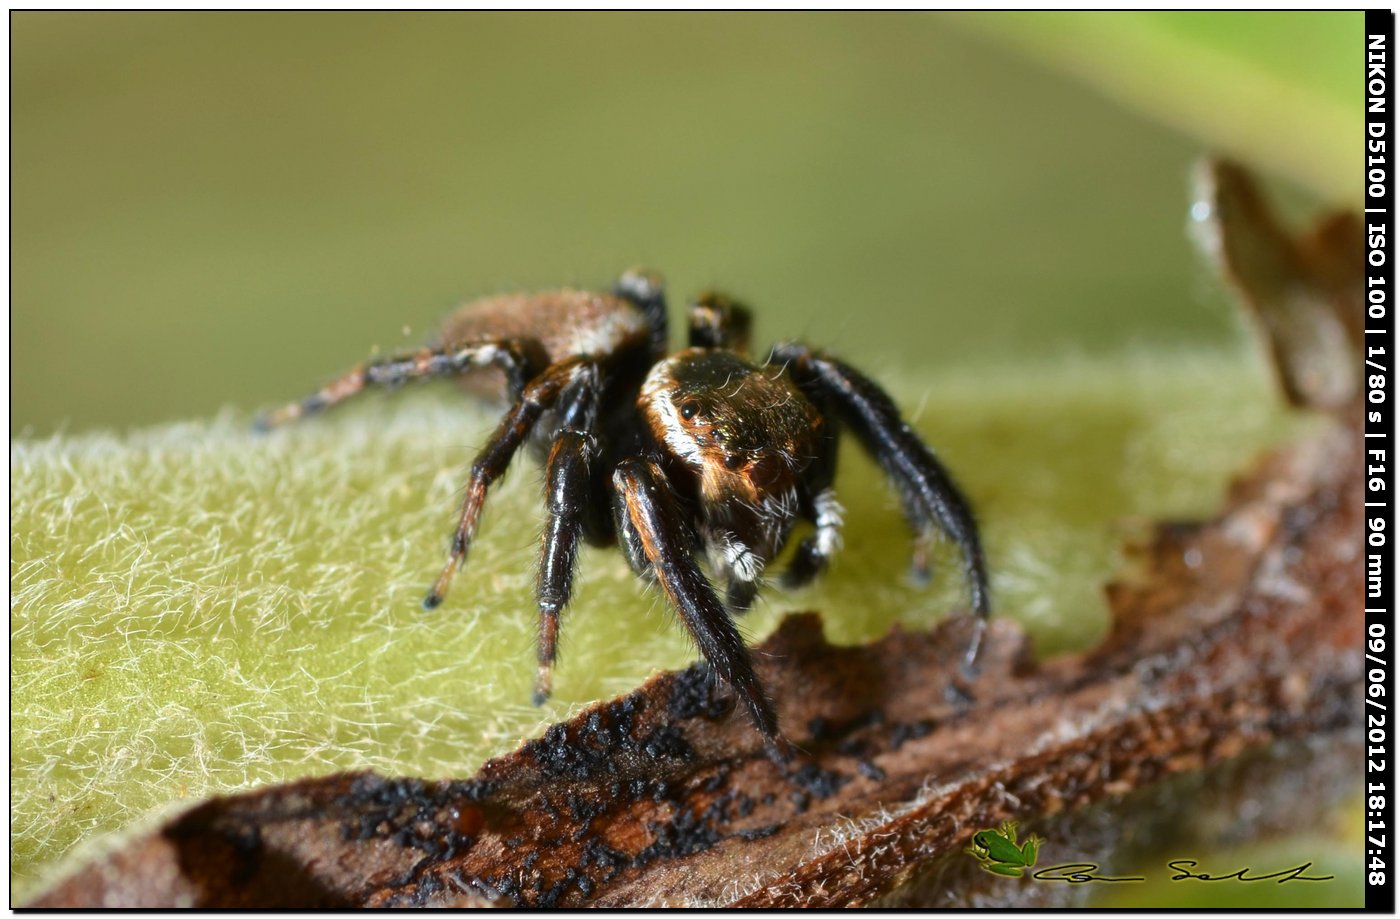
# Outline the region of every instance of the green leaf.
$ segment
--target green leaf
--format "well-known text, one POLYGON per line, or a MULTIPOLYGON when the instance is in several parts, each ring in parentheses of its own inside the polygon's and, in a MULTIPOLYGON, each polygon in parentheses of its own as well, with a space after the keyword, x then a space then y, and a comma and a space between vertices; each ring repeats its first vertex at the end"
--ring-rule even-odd
MULTIPOLYGON (((696 654, 657 593, 645 591, 616 551, 585 550, 575 602, 564 617, 555 699, 539 710, 529 704, 533 673, 533 566, 542 516, 538 469, 524 460, 493 495, 471 559, 442 607, 425 614, 418 601, 442 561, 464 474, 493 417, 444 390, 363 403, 272 436, 254 437, 238 415, 136 431, 11 442, 12 880, 24 885, 74 846, 172 802, 340 769, 373 768, 392 775, 459 776, 591 700, 630 690, 655 668, 682 666, 696 654)), ((897 399, 966 487, 985 527, 997 612, 1023 621, 1043 652, 1089 646, 1107 623, 1100 585, 1116 568, 1125 519, 1203 515, 1218 504, 1227 471, 1287 429, 1262 367, 1240 355, 1196 352, 1017 369, 989 367, 891 380, 897 399)), ((836 485, 847 510, 846 549, 824 581, 795 595, 769 590, 741 625, 756 639, 789 610, 820 609, 834 641, 857 642, 880 636, 896 621, 927 626, 965 598, 954 552, 944 546, 931 592, 908 584, 909 539, 891 492, 866 457, 848 449, 836 485)))

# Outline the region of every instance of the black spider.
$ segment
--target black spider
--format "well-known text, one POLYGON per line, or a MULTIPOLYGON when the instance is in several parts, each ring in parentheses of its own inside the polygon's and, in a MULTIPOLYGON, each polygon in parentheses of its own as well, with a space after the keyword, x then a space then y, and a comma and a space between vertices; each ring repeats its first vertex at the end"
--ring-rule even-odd
POLYGON ((318 393, 259 419, 259 428, 270 428, 340 403, 366 388, 438 376, 464 377, 470 389, 499 392, 503 383, 511 407, 473 465, 448 561, 423 602, 428 609, 439 605, 470 547, 488 490, 527 438, 544 462, 548 513, 536 582, 540 622, 536 703, 549 696, 560 614, 569 601, 580 536, 599 546, 620 542, 636 572, 658 582, 714 670, 734 689, 772 752, 781 745, 777 721, 730 614, 748 608, 758 591, 764 566, 781 552, 799 519, 813 524, 781 579, 788 586, 802 585, 823 570, 838 547, 842 511, 832 492, 840 426, 848 427, 896 484, 915 537, 915 574, 928 577, 929 543, 939 528, 960 546, 979 623, 989 614, 988 578, 973 514, 950 476, 876 383, 835 357, 793 342, 776 345, 762 366, 747 358, 751 312, 720 293, 703 293, 690 310, 689 347, 667 357, 668 324, 661 278, 636 269, 623 275, 611 294, 571 290, 494 297, 466 304, 447 318, 434 345, 416 353, 367 363, 325 385, 318 393), (711 573, 726 583, 726 601, 721 603, 694 556, 705 555, 711 573))

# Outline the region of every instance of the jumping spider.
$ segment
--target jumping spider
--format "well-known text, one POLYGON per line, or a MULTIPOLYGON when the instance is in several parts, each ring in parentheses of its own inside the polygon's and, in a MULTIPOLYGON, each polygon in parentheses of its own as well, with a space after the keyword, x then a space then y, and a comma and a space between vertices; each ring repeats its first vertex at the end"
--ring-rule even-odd
POLYGON ((832 490, 840 428, 848 427, 894 482, 915 537, 914 573, 927 579, 930 543, 939 528, 959 545, 980 627, 989 613, 988 576, 976 526, 967 502, 947 472, 876 383, 835 357, 796 343, 778 343, 762 366, 748 358, 749 309, 719 293, 704 292, 689 309, 689 347, 667 357, 668 325, 662 279, 635 269, 622 275, 610 294, 568 290, 492 297, 463 305, 446 319, 434 344, 418 352, 364 364, 326 384, 319 392, 260 418, 258 427, 269 428, 327 409, 372 386, 392 387, 417 378, 460 377, 472 388, 506 394, 511 407, 473 464, 447 563, 423 602, 426 609, 439 605, 471 545, 488 491, 526 439, 544 463, 548 521, 543 534, 537 584, 539 630, 536 704, 549 697, 560 615, 569 601, 580 536, 596 545, 621 544, 635 572, 659 584, 713 669, 734 689, 771 752, 781 745, 777 720, 730 614, 751 606, 766 566, 784 548, 799 518, 813 524, 781 578, 786 587, 802 585, 824 570, 839 545, 842 512, 832 490), (723 603, 694 558, 703 552, 712 575, 726 582, 723 603))

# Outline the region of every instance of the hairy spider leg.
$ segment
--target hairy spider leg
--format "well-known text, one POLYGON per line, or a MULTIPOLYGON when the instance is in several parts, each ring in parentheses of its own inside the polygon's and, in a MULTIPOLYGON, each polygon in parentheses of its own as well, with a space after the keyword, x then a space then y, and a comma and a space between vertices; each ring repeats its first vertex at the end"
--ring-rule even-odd
POLYGON ((643 549, 641 539, 628 513, 626 502, 621 500, 614 500, 615 529, 618 535, 618 541, 622 548, 634 573, 643 580, 650 582, 655 580, 655 574, 643 549))
MULTIPOLYGON (((990 593, 985 558, 971 509, 947 470, 903 419, 889 396, 874 382, 849 365, 829 355, 796 343, 781 343, 774 348, 769 360, 785 364, 800 388, 834 407, 842 420, 896 484, 903 499, 906 515, 915 525, 918 539, 927 540, 927 532, 935 523, 954 540, 962 552, 974 610, 983 622, 990 614, 990 593)), ((980 626, 968 654, 968 666, 975 664, 982 633, 980 626)))
POLYGON ((701 293, 690 307, 688 341, 690 347, 717 348, 730 350, 742 354, 748 354, 753 315, 749 308, 724 294, 712 291, 701 293))
POLYGON ((843 524, 844 510, 836 498, 832 486, 835 476, 838 451, 839 423, 824 400, 813 393, 804 393, 827 419, 824 429, 825 433, 815 456, 804 477, 805 497, 800 511, 802 517, 814 525, 815 531, 800 542, 791 562, 781 576, 781 583, 787 590, 802 587, 824 572, 842 545, 840 531, 843 524))
POLYGON ((475 459, 469 477, 457 527, 451 545, 447 562, 423 602, 424 608, 431 609, 440 604, 469 550, 489 486, 504 474, 515 454, 542 414, 556 403, 563 390, 586 372, 584 359, 571 359, 554 365, 529 382, 504 417, 488 442, 475 459))
POLYGON ((828 567, 832 558, 841 546, 840 530, 843 523, 844 510, 837 500, 832 489, 826 487, 815 497, 810 515, 817 531, 802 540, 789 566, 782 576, 782 585, 790 590, 803 586, 820 574, 828 567))
POLYGON ((257 430, 268 430, 326 410, 347 400, 371 386, 393 388, 411 380, 458 376, 474 369, 490 366, 498 367, 506 373, 511 398, 517 397, 533 374, 542 364, 539 346, 530 342, 511 339, 498 339, 455 344, 438 348, 425 348, 413 353, 362 364, 329 382, 314 394, 259 417, 254 425, 257 430))
POLYGON ((732 687, 765 740, 770 756, 781 762, 788 758, 788 752, 780 740, 776 715, 754 672, 750 656, 739 631, 692 556, 692 544, 677 511, 676 494, 655 461, 634 456, 621 462, 614 473, 615 499, 621 502, 647 564, 713 670, 732 687))
POLYGON ((538 706, 548 698, 552 690, 552 670, 556 659, 559 617, 571 598, 580 535, 591 509, 589 504, 593 465, 600 449, 595 435, 599 390, 599 377, 597 364, 585 364, 558 400, 559 425, 546 463, 545 488, 549 518, 544 531, 536 587, 539 617, 538 660, 539 667, 533 700, 538 706))

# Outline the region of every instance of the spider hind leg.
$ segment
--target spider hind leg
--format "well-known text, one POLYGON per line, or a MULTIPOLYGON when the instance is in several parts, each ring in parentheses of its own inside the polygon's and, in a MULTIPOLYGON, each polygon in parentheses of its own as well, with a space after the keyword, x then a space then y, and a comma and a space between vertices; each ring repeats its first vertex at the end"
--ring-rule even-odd
POLYGON ((325 411, 346 401, 372 387, 392 389, 412 380, 460 376, 478 368, 493 367, 501 369, 506 375, 510 395, 517 398, 533 374, 544 367, 543 351, 536 342, 517 339, 490 339, 421 350, 408 354, 362 364, 332 380, 310 396, 259 416, 254 423, 255 430, 267 431, 325 411))
POLYGON ((742 354, 748 354, 752 321, 752 312, 748 307, 724 294, 714 291, 707 291, 699 295, 689 310, 688 344, 692 347, 727 349, 742 354))

